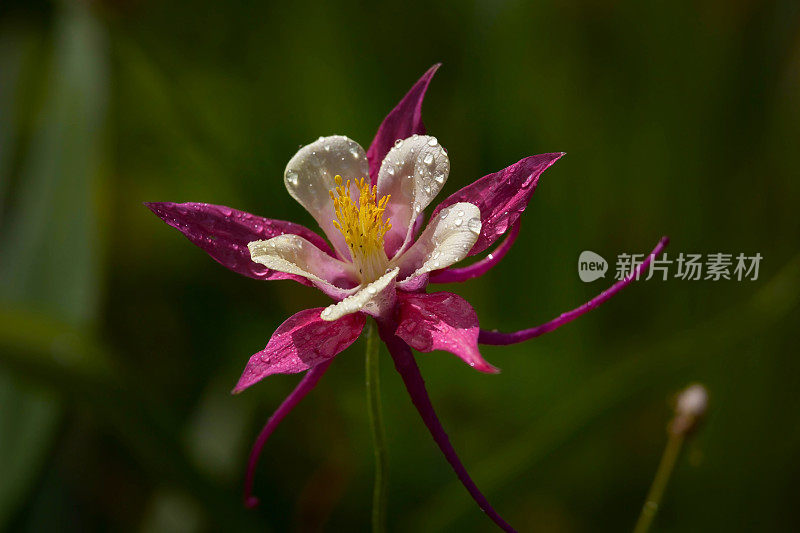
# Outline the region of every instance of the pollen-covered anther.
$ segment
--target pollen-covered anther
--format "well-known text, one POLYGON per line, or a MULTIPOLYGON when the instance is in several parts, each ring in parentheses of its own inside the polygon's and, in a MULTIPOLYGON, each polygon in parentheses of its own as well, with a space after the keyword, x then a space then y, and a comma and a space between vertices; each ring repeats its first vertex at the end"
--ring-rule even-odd
POLYGON ((384 236, 391 227, 389 219, 384 220, 383 216, 390 197, 389 195, 377 199, 377 186, 372 186, 363 178, 351 181, 359 191, 357 203, 350 196, 351 179, 344 182, 340 174, 334 177, 337 186, 328 193, 334 203, 336 218, 332 223, 343 235, 350 250, 353 262, 358 269, 363 282, 374 281, 385 273, 388 261, 384 248, 384 236))

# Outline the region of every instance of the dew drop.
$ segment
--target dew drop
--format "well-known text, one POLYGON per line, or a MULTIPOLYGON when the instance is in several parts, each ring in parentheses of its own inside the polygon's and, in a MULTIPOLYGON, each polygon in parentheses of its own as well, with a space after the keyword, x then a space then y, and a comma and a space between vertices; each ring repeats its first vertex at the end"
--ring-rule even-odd
POLYGON ((477 235, 480 234, 481 227, 481 223, 479 219, 477 218, 473 218, 468 221, 467 226, 470 231, 477 235))
POLYGON ((461 218, 457 218, 454 223, 457 227, 462 225, 463 221, 463 219, 461 218))
POLYGON ((436 137, 431 137, 428 141, 427 145, 432 146, 432 147, 437 145, 438 143, 438 141, 436 137))
POLYGON ((387 173, 391 176, 394 176, 395 172, 395 171, 394 167, 389 166, 387 169, 387 173))
POLYGON ((433 163, 434 159, 433 155, 431 153, 427 153, 423 159, 424 164, 429 165, 430 165, 433 163))
POLYGON ((425 185, 424 187, 424 191, 426 194, 430 194, 431 193, 431 189, 430 185, 425 185))
POLYGON ((355 147, 350 147, 349 151, 352 156, 356 159, 358 159, 360 156, 358 149, 355 147))
POLYGON ((457 214, 459 217, 463 217, 464 216, 464 212, 463 210, 459 210, 457 214))
POLYGON ((403 140, 401 139, 397 139, 394 144, 394 146, 398 148, 403 144, 403 140))
POLYGON ((445 180, 444 175, 443 173, 437 173, 434 175, 434 179, 437 183, 442 184, 443 184, 445 180))
POLYGON ((377 289, 375 287, 371 286, 367 288, 367 292, 372 295, 376 294, 377 293, 377 289))
POLYGON ((292 186, 296 186, 298 183, 298 175, 296 171, 292 170, 288 170, 286 173, 286 180, 288 184, 292 186))
POLYGON ((332 149, 331 148, 329 144, 325 144, 327 145, 324 145, 324 149, 327 153, 328 152, 332 149))
POLYGON ((443 209, 440 214, 440 218, 443 220, 446 219, 447 216, 449 212, 447 209, 443 209))

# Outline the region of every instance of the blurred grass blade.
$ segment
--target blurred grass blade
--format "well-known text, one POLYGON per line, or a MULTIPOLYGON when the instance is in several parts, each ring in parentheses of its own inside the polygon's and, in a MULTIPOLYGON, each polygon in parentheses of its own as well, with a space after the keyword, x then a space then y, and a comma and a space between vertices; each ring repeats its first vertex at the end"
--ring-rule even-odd
POLYGON ((0 372, 0 405, 3 409, 0 413, 0 469, 3 473, 0 483, 0 527, 6 522, 15 508, 21 503, 26 493, 25 489, 31 485, 34 476, 45 458, 55 431, 58 417, 58 409, 52 398, 37 394, 32 394, 14 383, 11 376, 0 372))
MULTIPOLYGON (((52 62, 45 83, 44 99, 30 143, 21 162, 16 193, 9 201, 9 214, 0 236, 0 300, 5 306, 32 311, 57 318, 77 327, 89 328, 96 316, 99 285, 96 192, 96 182, 100 168, 101 129, 104 121, 107 83, 106 66, 106 46, 103 31, 83 2, 61 2, 55 17, 52 62)), ((3 374, 0 378, 0 473, 0 528, 25 495, 42 463, 56 424, 58 409, 51 399, 16 385, 12 376, 3 374)), ((14 88, 13 71, 4 69, 4 106, 14 102, 6 93, 14 88)), ((59 373, 59 365, 51 364, 52 373, 59 373)), ((5 138, 12 138, 13 132, 1 131, 5 138)), ((17 326, 24 331, 26 324, 23 319, 17 326)), ((0 171, 8 171, 8 165, 3 164, 0 171)), ((11 181, 4 175, 3 184, 11 181)), ((0 153, 5 160, 10 154, 0 153)))
POLYGON ((17 141, 17 122, 19 91, 19 81, 31 32, 7 23, 0 28, 0 216, 2 216, 5 196, 9 186, 9 175, 11 171, 11 157, 17 141))
POLYGON ((52 70, 46 81, 47 95, 26 158, 21 168, 19 191, 1 237, 0 294, 2 300, 64 318, 78 325, 88 325, 96 314, 98 286, 98 226, 96 218, 96 181, 100 168, 100 135, 105 113, 106 68, 105 45, 101 29, 83 3, 66 3, 57 20, 52 70))

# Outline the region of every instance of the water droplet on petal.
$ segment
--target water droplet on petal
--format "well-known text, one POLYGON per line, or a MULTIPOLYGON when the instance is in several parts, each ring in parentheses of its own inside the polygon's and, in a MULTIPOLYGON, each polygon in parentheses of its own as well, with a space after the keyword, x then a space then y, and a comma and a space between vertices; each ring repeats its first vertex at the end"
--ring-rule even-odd
POLYGON ((394 167, 389 166, 387 169, 387 173, 391 176, 394 176, 395 172, 395 171, 394 167))
POLYGON ((397 139, 394 144, 394 146, 399 148, 403 143, 403 140, 401 139, 397 139))
POLYGON ((433 155, 431 153, 427 153, 423 159, 424 164, 429 165, 430 165, 433 163, 434 159, 433 155))
POLYGON ((296 186, 298 183, 298 174, 296 171, 292 170, 288 170, 286 173, 286 180, 288 184, 292 186, 296 186))
POLYGON ((467 225, 468 229, 477 235, 480 234, 481 227, 481 223, 479 219, 477 218, 472 218, 468 221, 467 225))
POLYGON ((438 143, 438 141, 436 137, 431 137, 428 141, 428 145, 433 147, 434 145, 435 147, 438 143))
POLYGON ((459 210, 457 214, 457 216, 462 217, 464 216, 464 212, 463 210, 459 210))
POLYGON ((324 145, 324 150, 328 152, 332 149, 331 148, 329 144, 325 144, 327 145, 324 145))
POLYGON ((463 219, 461 218, 457 218, 454 223, 457 227, 462 225, 463 221, 463 219))
POLYGON ((424 191, 426 194, 430 194, 431 193, 431 189, 430 185, 425 185, 424 187, 424 191))
POLYGON ((443 184, 445 180, 444 175, 443 173, 436 173, 434 176, 434 180, 439 184, 443 184))
POLYGON ((354 146, 352 147, 350 147, 349 151, 352 156, 357 159, 360 157, 359 150, 354 146))
POLYGON ((440 213, 440 217, 442 220, 446 219, 447 216, 449 212, 447 209, 443 209, 440 213))

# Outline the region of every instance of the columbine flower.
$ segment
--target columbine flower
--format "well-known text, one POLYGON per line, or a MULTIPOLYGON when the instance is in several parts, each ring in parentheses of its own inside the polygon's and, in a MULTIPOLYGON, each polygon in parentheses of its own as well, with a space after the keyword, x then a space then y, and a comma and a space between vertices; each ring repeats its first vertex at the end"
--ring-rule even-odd
POLYGON ((481 372, 494 373, 499 371, 481 357, 477 344, 509 344, 523 341, 554 329, 602 303, 633 280, 665 246, 665 239, 633 274, 588 303, 544 325, 514 333, 481 331, 475 311, 463 298, 449 292, 426 292, 427 284, 463 281, 486 273, 509 251, 519 231, 519 221, 543 172, 565 154, 551 153, 527 157, 456 192, 436 207, 422 233, 423 212, 446 183, 449 172, 448 154, 435 137, 426 136, 420 114, 425 91, 438 66, 433 67, 418 81, 382 123, 368 151, 345 136, 322 137, 299 150, 287 165, 283 179, 289 194, 313 215, 329 242, 298 224, 260 217, 225 207, 198 203, 147 203, 152 211, 229 269, 256 279, 289 279, 317 287, 335 301, 331 306, 300 311, 279 326, 265 348, 251 357, 234 391, 238 393, 271 374, 308 372, 270 419, 254 444, 245 481, 246 503, 251 506, 258 502, 251 494, 255 465, 265 442, 282 418, 314 387, 335 356, 353 343, 362 332, 367 315, 372 316, 413 401, 434 439, 473 498, 494 522, 509 532, 513 529, 495 512, 466 473, 434 411, 410 348, 425 352, 445 349, 481 372), (483 252, 506 233, 508 238, 482 260, 463 268, 450 268, 465 257, 483 252))

